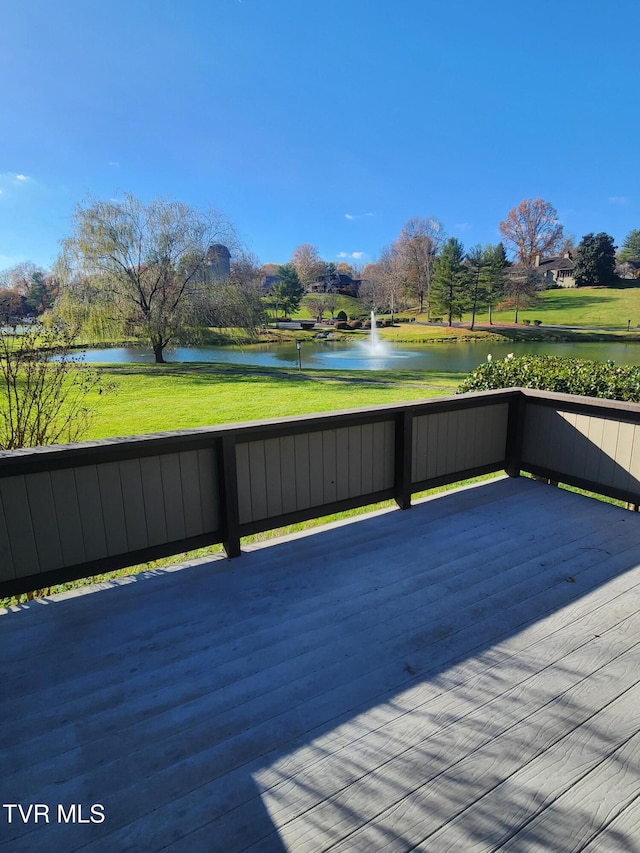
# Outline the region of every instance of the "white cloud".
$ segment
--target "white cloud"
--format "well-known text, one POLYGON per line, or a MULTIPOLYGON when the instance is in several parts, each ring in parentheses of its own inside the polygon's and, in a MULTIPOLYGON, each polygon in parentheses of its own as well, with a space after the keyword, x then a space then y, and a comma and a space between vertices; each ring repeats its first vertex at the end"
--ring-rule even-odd
POLYGON ((345 218, 351 221, 366 218, 374 217, 374 213, 369 212, 362 214, 355 214, 345 213, 345 218))
POLYGON ((29 183, 33 183, 33 179, 25 174, 10 172, 7 172, 0 174, 0 181, 6 185, 19 186, 29 183))
POLYGON ((344 259, 349 258, 359 260, 365 257, 366 253, 361 251, 347 252, 342 251, 338 253, 336 257, 344 259))
POLYGON ((625 196, 610 196, 608 200, 613 204, 624 205, 628 203, 629 199, 625 196))

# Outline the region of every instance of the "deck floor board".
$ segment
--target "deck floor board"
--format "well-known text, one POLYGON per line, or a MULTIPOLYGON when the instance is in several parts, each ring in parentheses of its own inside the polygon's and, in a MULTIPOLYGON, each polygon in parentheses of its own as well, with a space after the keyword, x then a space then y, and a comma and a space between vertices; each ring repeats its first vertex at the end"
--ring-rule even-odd
POLYGON ((211 851, 428 850, 536 850, 556 832, 563 849, 597 848, 597 837, 638 850, 638 745, 640 693, 640 515, 525 479, 503 479, 420 503, 408 512, 393 511, 249 549, 238 561, 218 560, 1 615, 0 636, 3 694, 0 729, 3 760, 2 802, 64 804, 104 804, 104 824, 8 825, 0 814, 0 849, 35 852, 54 849, 211 851))

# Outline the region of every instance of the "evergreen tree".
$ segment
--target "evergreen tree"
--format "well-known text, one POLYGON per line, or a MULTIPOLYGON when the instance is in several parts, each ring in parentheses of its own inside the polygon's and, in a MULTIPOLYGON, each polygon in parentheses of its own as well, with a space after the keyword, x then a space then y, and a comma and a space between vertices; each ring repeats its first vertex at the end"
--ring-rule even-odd
POLYGON ((481 288, 483 303, 487 305, 489 310, 489 324, 492 324, 492 310, 503 295, 505 283, 505 271, 509 264, 504 246, 501 242, 494 246, 490 244, 485 247, 482 261, 483 265, 481 280, 481 288))
POLYGON ((481 283, 485 266, 484 251, 480 244, 477 244, 468 251, 465 259, 471 279, 472 299, 472 308, 471 331, 475 326, 476 310, 483 300, 483 288, 481 283))
POLYGON ((289 316, 297 310, 304 294, 304 289, 296 269, 291 263, 289 263, 278 267, 277 275, 279 280, 271 290, 276 301, 276 314, 277 316, 278 306, 282 307, 285 316, 289 316))
POLYGON ((469 306, 472 281, 468 270, 463 266, 464 252, 463 244, 455 238, 449 238, 444 244, 434 266, 434 274, 431 292, 432 302, 441 310, 447 314, 449 327, 453 316, 461 316, 463 311, 469 306))
POLYGON ((621 261, 625 261, 634 258, 640 258, 640 229, 634 229, 628 233, 624 240, 621 248, 618 254, 618 259, 621 261))
POLYGON ((596 234, 590 233, 584 236, 577 248, 574 257, 574 275, 577 285, 610 285, 616 280, 615 271, 615 249, 613 238, 603 232, 596 234))

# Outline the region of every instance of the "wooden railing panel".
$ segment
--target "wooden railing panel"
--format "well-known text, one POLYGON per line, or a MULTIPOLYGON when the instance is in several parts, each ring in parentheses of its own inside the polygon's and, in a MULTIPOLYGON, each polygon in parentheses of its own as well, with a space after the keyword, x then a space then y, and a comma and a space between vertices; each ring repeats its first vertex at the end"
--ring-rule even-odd
POLYGON ((149 544, 144 499, 144 495, 140 463, 139 459, 119 461, 120 483, 122 494, 127 546, 127 550, 136 550, 144 548, 149 544))
POLYGON ((334 429, 309 431, 236 443, 236 449, 240 524, 250 524, 348 500, 393 487, 394 465, 394 422, 379 421, 339 427, 334 429))
POLYGON ((597 412, 593 403, 584 403, 585 412, 579 411, 579 402, 573 402, 570 409, 564 409, 561 405, 555 406, 527 398, 522 457, 523 469, 543 474, 551 479, 579 485, 591 490, 627 499, 640 494, 640 423, 634 423, 623 409, 620 413, 602 406, 602 412, 597 412))
POLYGON ((155 456, 140 458, 140 464, 148 541, 152 544, 171 541, 168 535, 163 487, 161 461, 160 457, 155 456))
MULTIPOLYGON (((626 489, 630 488, 633 482, 633 477, 630 470, 633 466, 633 448, 637 437, 640 444, 640 432, 636 426, 624 422, 620 422, 618 432, 618 441, 616 453, 617 465, 614 474, 613 484, 615 488, 626 489)), ((639 460, 640 462, 640 453, 638 453, 639 460)))
POLYGON ((105 532, 106 544, 106 555, 110 556, 126 552, 128 548, 126 524, 122 489, 120 477, 120 470, 118 461, 98 465, 98 476, 100 500, 105 532))
POLYGON ((293 441, 294 468, 295 494, 295 511, 308 509, 311 505, 311 474, 312 462, 310 454, 309 437, 308 433, 294 436, 293 441))
POLYGON ((334 471, 327 472, 328 476, 336 481, 336 496, 338 501, 345 500, 349 497, 349 428, 344 427, 336 430, 336 466, 334 471))
POLYGON ((162 488, 162 493, 165 498, 164 503, 164 508, 167 530, 168 541, 178 541, 186 537, 186 529, 182 496, 182 485, 179 454, 168 454, 160 457, 162 488))
POLYGON ((239 555, 241 536, 391 497, 404 509, 410 506, 412 492, 503 468, 516 477, 521 469, 640 503, 640 406, 512 389, 436 400, 150 436, 0 454, 0 583, 2 590, 35 589, 40 576, 46 585, 222 541, 229 555, 239 555))
POLYGON ((280 451, 280 443, 279 439, 273 438, 264 441, 265 476, 266 496, 266 512, 271 514, 278 515, 283 513, 282 477, 280 451))
POLYGON ((87 557, 84 545, 84 537, 77 532, 82 530, 81 513, 75 476, 73 469, 63 469, 50 472, 50 476, 59 537, 63 558, 63 565, 72 565, 86 561, 87 557))
POLYGON ((485 405, 429 414, 417 414, 413 421, 412 483, 426 483, 455 473, 504 462, 508 419, 508 403, 501 403, 496 405, 485 405))
MULTIPOLYGON (((216 452, 213 447, 197 449, 199 484, 200 490, 199 499, 201 514, 201 533, 205 534, 220 529, 221 519, 219 475, 216 452)), ((183 489, 188 488, 188 484, 183 484, 183 489)))
POLYGON ((107 554, 107 547, 100 495, 97 465, 87 465, 73 470, 77 492, 81 526, 74 534, 83 541, 85 552, 85 561, 91 561, 101 559, 107 554))
POLYGON ((0 581, 54 571, 69 566, 109 558, 217 530, 219 525, 216 464, 213 449, 199 449, 161 456, 126 459, 0 478, 0 546, 5 556, 0 567, 0 581))
POLYGON ((0 483, 0 565, 2 568, 0 571, 0 581, 6 580, 11 582, 16 578, 16 574, 14 565, 13 558, 9 544, 9 531, 5 515, 1 494, 2 489, 0 483))
POLYGON ((394 479, 394 453, 395 427, 392 422, 387 421, 380 424, 375 425, 373 435, 372 455, 373 481, 372 487, 374 492, 382 491, 392 486, 394 479))
POLYGON ((62 551, 58 529, 56 508, 51 483, 51 475, 47 473, 30 474, 25 477, 25 483, 30 515, 33 527, 33 534, 38 554, 38 565, 41 571, 48 571, 53 569, 62 562, 62 551))
POLYGON ((324 452, 324 442, 325 436, 324 432, 315 432, 308 434, 309 470, 310 477, 309 488, 310 506, 321 506, 327 501, 325 489, 325 474, 323 470, 323 465, 328 459, 324 452))
POLYGON ((8 538, 8 549, 11 555, 11 565, 3 564, 0 569, 2 579, 23 577, 39 570, 39 562, 27 493, 26 480, 25 476, 17 476, 0 481, 0 498, 5 519, 8 538))

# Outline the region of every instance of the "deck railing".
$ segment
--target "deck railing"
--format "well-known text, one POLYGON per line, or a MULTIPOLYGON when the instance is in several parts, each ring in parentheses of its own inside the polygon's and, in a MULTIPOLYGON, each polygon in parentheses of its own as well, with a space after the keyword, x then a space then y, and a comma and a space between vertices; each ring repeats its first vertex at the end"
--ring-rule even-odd
POLYGON ((413 492, 505 469, 513 477, 524 471, 640 504, 640 406, 513 389, 374 408, 0 453, 0 595, 7 596, 221 542, 229 556, 239 556, 241 536, 392 498, 404 509, 410 507, 413 492))

